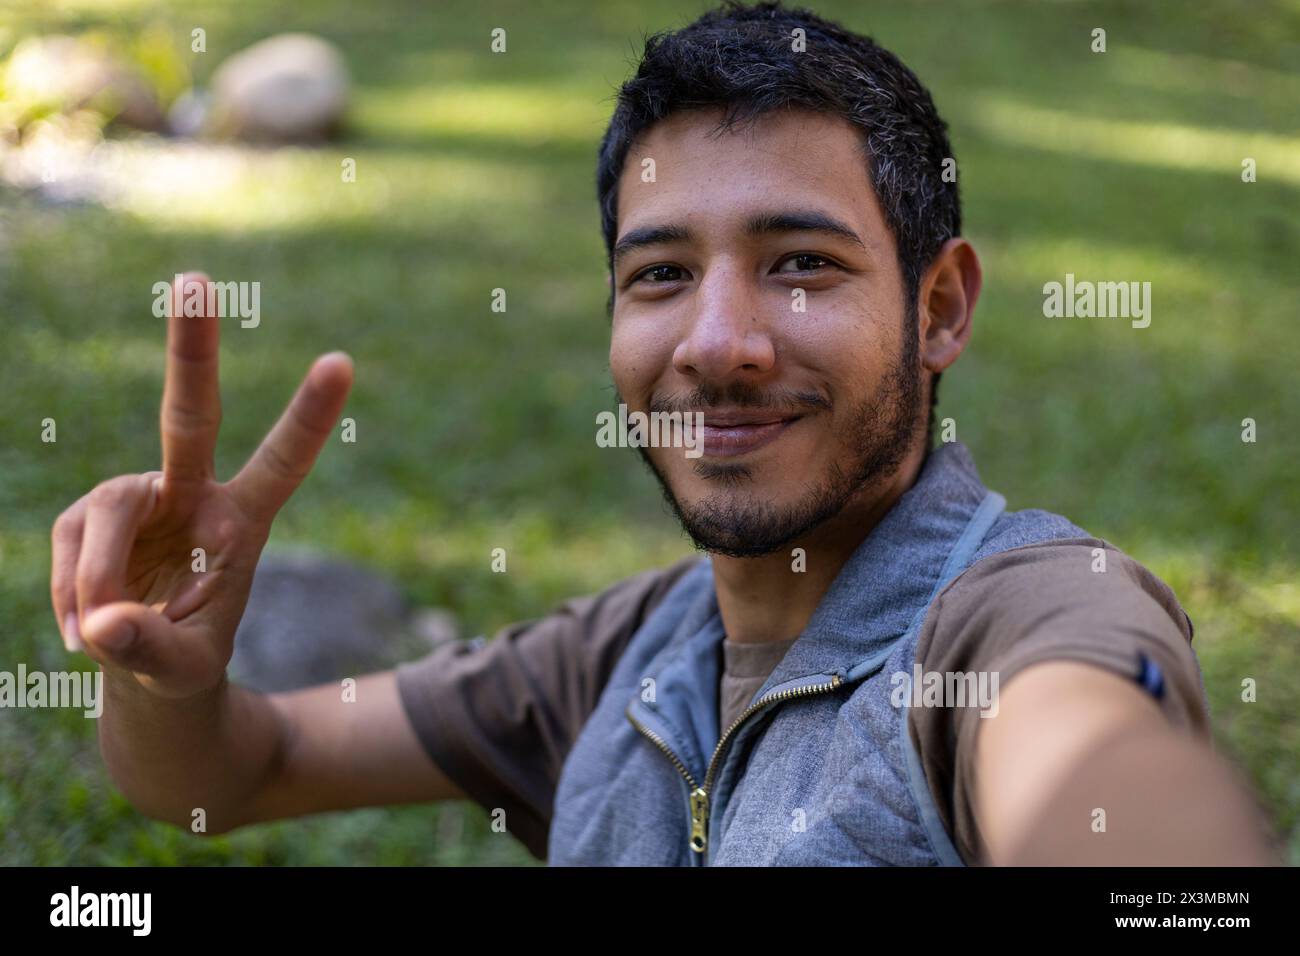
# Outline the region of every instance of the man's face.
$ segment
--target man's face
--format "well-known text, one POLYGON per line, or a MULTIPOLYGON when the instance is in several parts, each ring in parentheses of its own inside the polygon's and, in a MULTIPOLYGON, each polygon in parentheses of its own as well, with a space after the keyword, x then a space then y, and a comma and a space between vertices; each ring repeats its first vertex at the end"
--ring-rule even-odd
POLYGON ((869 179, 858 131, 842 119, 801 110, 766 114, 745 130, 716 134, 719 112, 689 111, 655 124, 629 151, 619 186, 610 362, 615 386, 630 412, 704 412, 703 456, 688 458, 683 448, 641 448, 688 533, 706 550, 738 556, 764 555, 803 535, 852 504, 867 505, 884 494, 890 478, 923 435, 917 333, 891 235, 869 179), (643 182, 644 159, 654 160, 654 182, 643 182))

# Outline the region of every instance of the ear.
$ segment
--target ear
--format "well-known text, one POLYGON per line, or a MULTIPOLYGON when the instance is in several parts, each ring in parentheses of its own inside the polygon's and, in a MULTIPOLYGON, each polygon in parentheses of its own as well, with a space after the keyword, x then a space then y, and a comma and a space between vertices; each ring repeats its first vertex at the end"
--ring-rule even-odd
POLYGON ((955 237, 946 242, 927 270, 918 293, 918 310, 922 365, 937 375, 957 360, 970 337, 974 310, 982 285, 982 270, 973 246, 965 238, 955 237))

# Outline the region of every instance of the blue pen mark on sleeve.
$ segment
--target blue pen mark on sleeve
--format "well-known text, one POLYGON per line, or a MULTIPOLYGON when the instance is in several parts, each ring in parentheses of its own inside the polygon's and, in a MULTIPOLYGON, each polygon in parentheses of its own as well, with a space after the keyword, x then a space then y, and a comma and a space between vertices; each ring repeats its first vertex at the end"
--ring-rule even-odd
POLYGON ((1139 653, 1140 671, 1137 677, 1138 682, 1156 699, 1162 699, 1165 689, 1162 671, 1156 662, 1143 653, 1139 653))

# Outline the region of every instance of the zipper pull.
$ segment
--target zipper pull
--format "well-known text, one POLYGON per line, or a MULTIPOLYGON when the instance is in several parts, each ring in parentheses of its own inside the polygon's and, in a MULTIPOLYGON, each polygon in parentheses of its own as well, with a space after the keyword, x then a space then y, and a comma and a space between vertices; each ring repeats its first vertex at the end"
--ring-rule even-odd
POLYGON ((707 843, 708 795, 704 789, 697 787, 690 795, 692 826, 690 842, 691 849, 697 853, 704 853, 707 843))

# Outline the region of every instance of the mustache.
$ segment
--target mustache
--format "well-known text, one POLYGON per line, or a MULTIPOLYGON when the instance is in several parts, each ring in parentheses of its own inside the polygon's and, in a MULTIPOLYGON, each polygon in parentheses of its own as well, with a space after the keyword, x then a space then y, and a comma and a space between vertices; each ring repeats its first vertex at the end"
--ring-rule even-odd
POLYGON ((759 408, 776 412, 794 414, 830 409, 833 403, 819 392, 779 388, 763 388, 742 383, 733 383, 724 387, 702 384, 684 394, 675 396, 653 396, 648 407, 650 412, 670 413, 677 412, 687 414, 718 407, 759 408))

